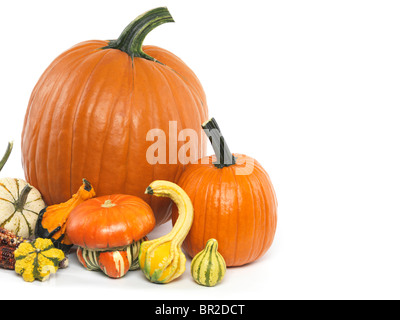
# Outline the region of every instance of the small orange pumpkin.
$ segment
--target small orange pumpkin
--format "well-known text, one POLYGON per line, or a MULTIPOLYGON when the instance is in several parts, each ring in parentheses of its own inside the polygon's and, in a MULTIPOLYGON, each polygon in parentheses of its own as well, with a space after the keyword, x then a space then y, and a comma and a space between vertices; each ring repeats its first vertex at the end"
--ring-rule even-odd
MULTIPOLYGON (((227 146, 215 118, 202 125, 211 141, 217 156, 201 159, 200 163, 189 165, 177 183, 184 189, 192 201, 194 209, 194 220, 190 231, 184 242, 183 247, 192 258, 205 247, 208 239, 212 238, 217 239, 219 246, 219 251, 224 258, 227 266, 239 266, 252 262, 265 254, 273 242, 277 223, 277 202, 273 186, 267 173, 255 159, 241 154, 232 154, 227 146)), ((175 224, 179 213, 174 208, 172 217, 175 224)))

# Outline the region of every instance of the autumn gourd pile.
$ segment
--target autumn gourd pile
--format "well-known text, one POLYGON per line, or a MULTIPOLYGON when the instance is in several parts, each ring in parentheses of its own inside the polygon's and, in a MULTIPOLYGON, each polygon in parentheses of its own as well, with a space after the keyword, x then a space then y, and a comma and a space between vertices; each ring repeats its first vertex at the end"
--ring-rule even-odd
MULTIPOLYGON (((277 220, 277 201, 269 176, 256 160, 248 156, 231 152, 216 120, 209 117, 205 93, 194 72, 179 58, 165 49, 143 45, 145 37, 158 26, 174 21, 166 7, 149 10, 129 24, 116 40, 106 41, 93 40, 80 43, 58 56, 42 75, 32 93, 24 120, 22 136, 22 162, 26 180, 6 178, 0 179, 0 267, 13 269, 27 281, 47 280, 51 274, 68 265, 68 256, 75 253, 83 269, 101 272, 113 279, 123 278, 128 271, 141 270, 145 278, 153 283, 166 284, 181 277, 186 269, 187 257, 191 258, 190 273, 195 283, 209 288, 223 281, 227 267, 244 265, 261 258, 271 246, 275 235, 277 220), (185 144, 184 138, 172 143, 175 133, 189 129, 200 138, 188 164, 174 156, 185 144), (156 239, 151 239, 151 230, 172 219, 172 231, 156 239), (156 139, 155 130, 163 132, 165 145, 156 153, 152 153, 156 139), (202 135, 209 137, 215 156, 206 156, 207 142, 202 135), (167 161, 162 161, 163 152, 167 161)), ((0 171, 10 155, 13 146, 11 142, 0 164, 0 171)))

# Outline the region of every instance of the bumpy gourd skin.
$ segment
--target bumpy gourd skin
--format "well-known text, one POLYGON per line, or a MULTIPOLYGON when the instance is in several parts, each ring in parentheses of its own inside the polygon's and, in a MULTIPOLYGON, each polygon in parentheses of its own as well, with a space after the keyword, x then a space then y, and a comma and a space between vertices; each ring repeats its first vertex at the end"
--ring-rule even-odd
POLYGON ((14 253, 16 262, 15 265, 15 272, 21 275, 25 281, 32 282, 36 279, 42 281, 44 281, 48 279, 51 273, 55 273, 58 269, 60 263, 65 257, 63 251, 55 248, 51 240, 39 238, 34 242, 23 242, 14 253))
POLYGON ((175 184, 167 181, 154 181, 147 189, 146 193, 162 197, 168 197, 172 199, 178 207, 179 213, 179 217, 172 231, 168 234, 160 238, 150 241, 143 242, 139 254, 139 260, 140 266, 147 279, 154 283, 168 283, 182 275, 186 267, 186 258, 181 249, 182 244, 189 231, 193 221, 193 207, 191 202, 185 191, 175 184))
POLYGON ((168 283, 182 275, 185 270, 186 258, 180 248, 172 241, 168 241, 164 243, 160 242, 155 241, 155 242, 142 245, 141 252, 143 252, 141 263, 142 269, 148 280, 155 283, 168 283))

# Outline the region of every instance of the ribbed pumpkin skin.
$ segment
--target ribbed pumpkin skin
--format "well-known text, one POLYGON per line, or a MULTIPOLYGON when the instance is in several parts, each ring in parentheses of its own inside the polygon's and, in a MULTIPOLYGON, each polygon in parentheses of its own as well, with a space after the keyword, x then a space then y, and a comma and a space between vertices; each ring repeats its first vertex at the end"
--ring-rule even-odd
MULTIPOLYGON (((82 178, 89 180, 99 196, 113 194, 127 194, 139 196, 150 204, 155 214, 158 226, 170 219, 171 203, 169 199, 151 197, 143 192, 154 179, 176 181, 183 170, 183 164, 149 164, 146 158, 146 151, 155 141, 146 141, 147 132, 152 129, 161 129, 166 133, 167 147, 166 159, 169 163, 169 121, 177 121, 178 133, 181 129, 190 128, 195 130, 199 137, 202 133, 201 124, 208 116, 205 94, 199 81, 193 72, 177 57, 164 49, 152 46, 144 46, 143 51, 165 65, 142 58, 132 58, 126 53, 117 49, 102 49, 108 45, 108 41, 88 41, 77 45, 60 55, 46 70, 33 90, 25 118, 22 136, 22 161, 27 181, 40 190, 47 205, 65 202, 81 184, 82 178)), ((206 141, 199 143, 199 155, 206 153, 206 141)), ((185 143, 178 141, 177 150, 185 143)))
MULTIPOLYGON (((216 161, 215 157, 208 157, 199 164, 189 165, 177 183, 186 191, 192 202, 194 209, 194 219, 192 227, 182 246, 192 258, 205 247, 208 239, 213 238, 218 241, 218 250, 225 260, 227 266, 240 266, 252 262, 264 255, 272 244, 275 234, 277 222, 277 202, 274 189, 267 173, 257 161, 244 155, 234 154, 239 159, 237 163, 247 163, 254 160, 254 171, 249 175, 235 175, 235 169, 246 166, 242 164, 237 164, 219 169, 211 163, 216 161)), ((174 224, 178 213, 173 208, 172 220, 174 224)))

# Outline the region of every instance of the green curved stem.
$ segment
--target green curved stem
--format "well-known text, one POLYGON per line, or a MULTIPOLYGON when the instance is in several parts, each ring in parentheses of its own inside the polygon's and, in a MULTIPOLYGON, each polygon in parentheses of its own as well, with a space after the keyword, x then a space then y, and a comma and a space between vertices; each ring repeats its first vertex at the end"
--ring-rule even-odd
POLYGON ((111 48, 120 50, 125 52, 132 57, 138 57, 153 61, 157 61, 157 60, 146 54, 142 49, 144 39, 151 31, 160 25, 169 22, 175 22, 166 7, 160 7, 147 12, 138 17, 126 27, 117 40, 110 41, 108 46, 104 49, 111 48))
POLYGON ((28 183, 22 190, 16 203, 15 202, 15 207, 16 211, 22 212, 24 208, 29 194, 32 189, 32 188, 28 183))
POLYGON ((202 127, 210 141, 214 150, 217 160, 214 164, 217 168, 222 168, 230 166, 236 164, 236 158, 232 154, 227 144, 215 119, 211 117, 211 119, 204 123, 202 127))
POLYGON ((0 172, 8 160, 9 157, 12 151, 13 147, 13 142, 9 142, 8 145, 7 149, 3 157, 0 162, 0 172))

